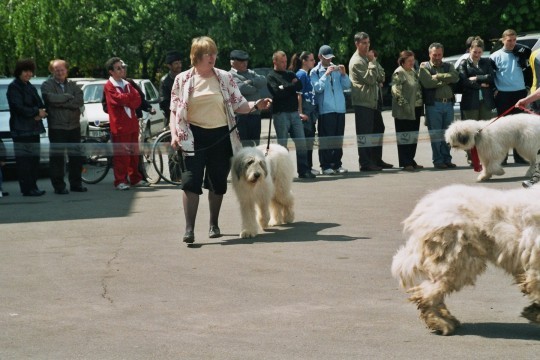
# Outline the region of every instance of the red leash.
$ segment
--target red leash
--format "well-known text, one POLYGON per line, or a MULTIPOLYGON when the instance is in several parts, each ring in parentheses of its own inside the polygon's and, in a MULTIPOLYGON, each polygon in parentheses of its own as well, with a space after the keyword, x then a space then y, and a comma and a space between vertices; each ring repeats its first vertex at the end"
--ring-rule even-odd
MULTIPOLYGON (((475 145, 470 151, 471 153, 471 159, 473 166, 474 171, 477 172, 481 172, 482 170, 482 166, 479 159, 478 154, 478 152, 475 145)), ((503 117, 515 109, 515 108, 516 107, 512 106, 503 113, 495 118, 488 124, 483 128, 478 131, 478 133, 479 133, 488 126, 500 118, 503 117)), ((539 115, 534 112, 524 107, 520 106, 518 108, 525 112, 532 114, 539 115)))

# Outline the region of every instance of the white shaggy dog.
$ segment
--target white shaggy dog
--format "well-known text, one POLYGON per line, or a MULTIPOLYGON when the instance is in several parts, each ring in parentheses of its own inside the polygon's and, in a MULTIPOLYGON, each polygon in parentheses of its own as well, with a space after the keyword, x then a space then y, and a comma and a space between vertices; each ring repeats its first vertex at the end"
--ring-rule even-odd
POLYGON ((286 148, 277 144, 271 144, 267 155, 265 157, 266 145, 256 147, 246 147, 239 151, 232 159, 232 184, 240 204, 242 223, 241 238, 247 238, 254 237, 259 231, 259 225, 263 229, 276 225, 294 222, 294 201, 291 191, 291 187, 294 176, 294 165, 286 148))
POLYGON ((446 295, 459 290, 466 285, 474 285, 477 276, 484 272, 488 261, 504 270, 513 277, 523 293, 532 300, 532 304, 523 310, 522 316, 535 323, 540 323, 540 201, 540 187, 505 191, 460 185, 446 187, 427 195, 419 201, 412 213, 404 222, 404 231, 410 236, 405 245, 401 247, 393 258, 392 269, 393 276, 399 279, 402 286, 411 294, 409 299, 416 304, 420 312, 420 318, 426 323, 428 328, 444 335, 450 335, 461 323, 447 310, 444 300, 446 295))
POLYGON ((450 125, 445 134, 446 141, 451 147, 466 150, 476 146, 483 169, 476 180, 480 181, 487 180, 493 175, 501 175, 505 173, 501 165, 507 154, 509 149, 513 148, 517 149, 518 153, 531 164, 525 176, 532 176, 537 153, 540 148, 540 116, 531 114, 517 114, 500 118, 494 122, 470 120, 457 121, 450 125))

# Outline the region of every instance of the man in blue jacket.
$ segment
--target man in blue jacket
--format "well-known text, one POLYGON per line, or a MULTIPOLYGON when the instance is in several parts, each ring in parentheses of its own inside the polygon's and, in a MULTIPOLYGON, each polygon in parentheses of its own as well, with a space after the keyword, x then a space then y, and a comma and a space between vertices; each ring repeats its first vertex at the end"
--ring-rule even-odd
POLYGON ((327 45, 323 45, 319 50, 318 56, 320 61, 310 72, 310 78, 316 95, 319 113, 318 130, 320 147, 319 152, 319 158, 322 172, 326 175, 341 174, 349 172, 342 166, 343 146, 343 139, 345 127, 345 116, 346 108, 344 90, 352 87, 344 65, 336 65, 331 62, 334 57, 331 47, 327 45))

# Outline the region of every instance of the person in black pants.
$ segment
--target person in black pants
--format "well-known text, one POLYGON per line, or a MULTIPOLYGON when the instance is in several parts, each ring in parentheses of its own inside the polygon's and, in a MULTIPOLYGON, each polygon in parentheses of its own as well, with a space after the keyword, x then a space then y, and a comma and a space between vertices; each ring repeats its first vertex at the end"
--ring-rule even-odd
POLYGON ((40 98, 36 89, 30 82, 36 67, 35 63, 31 58, 17 61, 14 72, 15 79, 8 85, 7 98, 10 110, 10 131, 14 143, 15 157, 18 179, 21 191, 24 196, 40 196, 45 194, 45 191, 41 190, 37 187, 37 181, 39 173, 40 153, 40 133, 44 133, 45 129, 42 121, 47 115, 42 99, 40 98))
POLYGON ((51 61, 50 70, 53 76, 42 84, 42 95, 48 110, 49 139, 51 144, 50 163, 49 161, 51 183, 56 194, 64 195, 69 193, 64 180, 65 167, 65 156, 66 150, 69 158, 68 167, 70 190, 74 192, 86 192, 87 188, 83 186, 81 178, 83 159, 79 150, 79 145, 81 141, 80 110, 84 103, 82 90, 73 82, 67 79, 68 71, 68 63, 63 60, 57 59, 51 61))

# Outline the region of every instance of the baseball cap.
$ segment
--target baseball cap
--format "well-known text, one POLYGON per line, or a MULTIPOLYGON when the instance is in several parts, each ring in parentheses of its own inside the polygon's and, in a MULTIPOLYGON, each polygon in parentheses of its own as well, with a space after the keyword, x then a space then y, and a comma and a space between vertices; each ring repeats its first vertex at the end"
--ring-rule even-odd
POLYGON ((320 47, 319 51, 319 55, 320 55, 326 59, 330 59, 334 57, 333 52, 330 46, 326 45, 324 45, 320 47))

